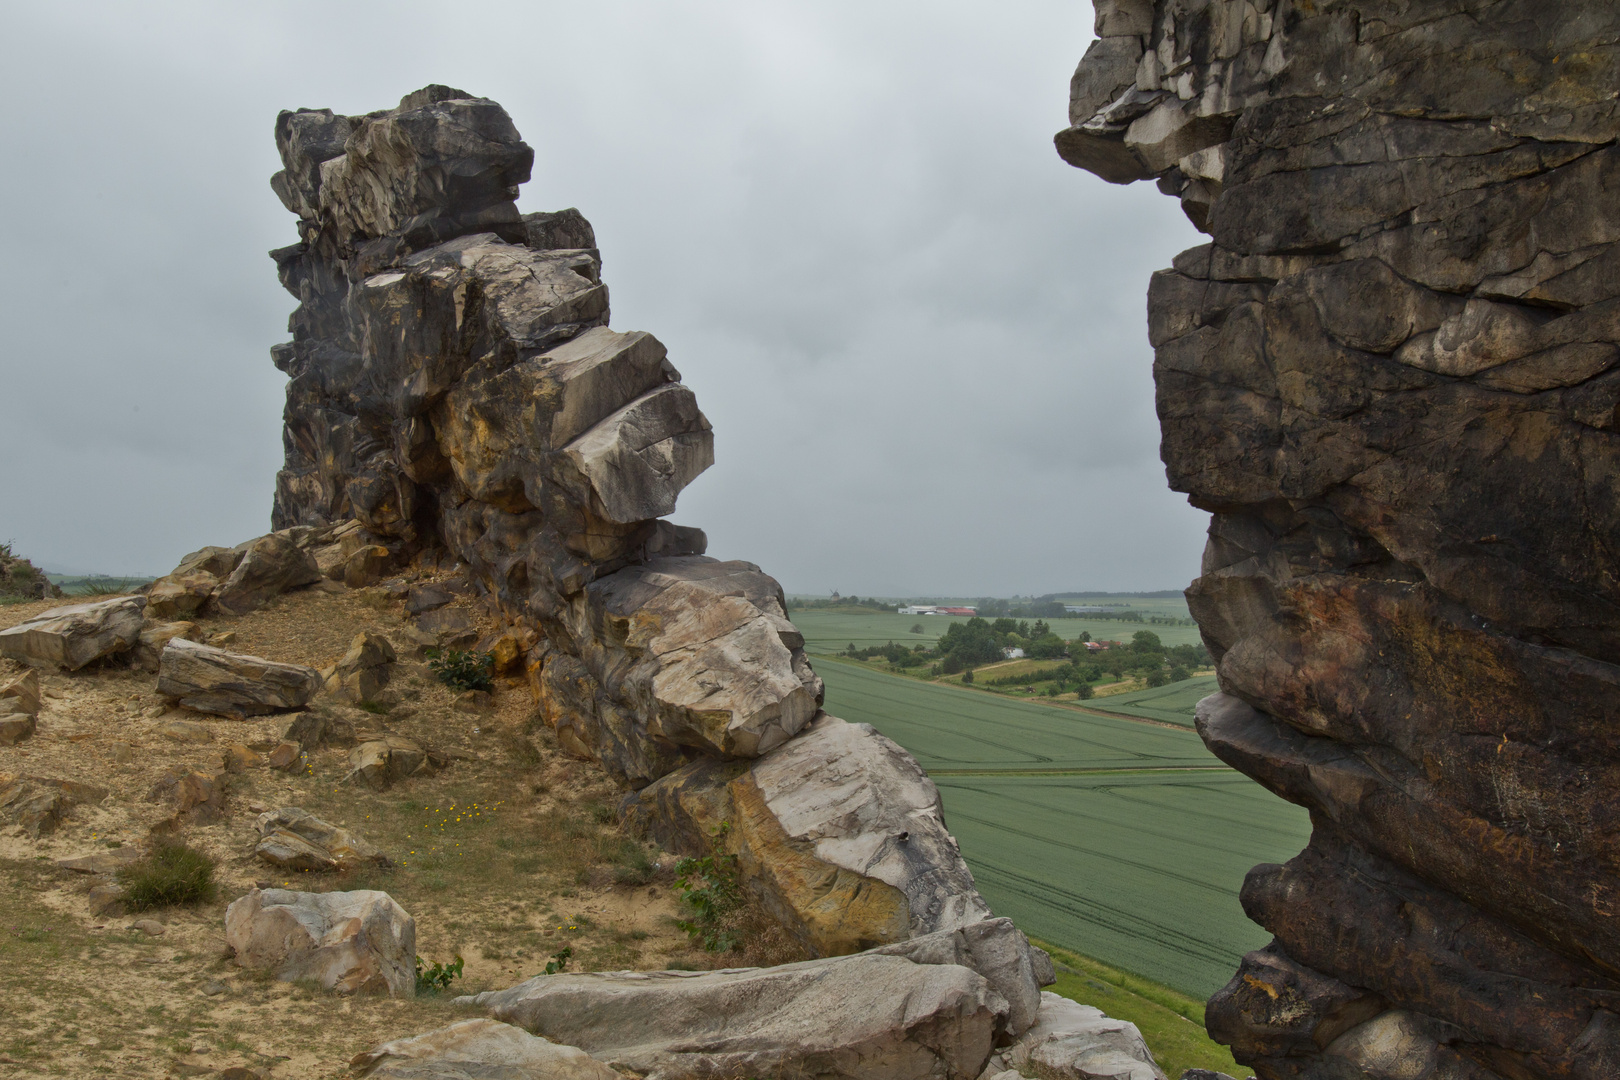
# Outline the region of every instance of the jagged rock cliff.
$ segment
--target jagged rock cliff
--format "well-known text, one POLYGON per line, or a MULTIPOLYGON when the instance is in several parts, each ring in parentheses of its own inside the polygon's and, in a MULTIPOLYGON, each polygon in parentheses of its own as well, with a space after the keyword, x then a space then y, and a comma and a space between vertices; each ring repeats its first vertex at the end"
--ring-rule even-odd
POLYGON ((1209 1005, 1209 1030, 1264 1078, 1610 1078, 1620 1075, 1620 813, 1620 745, 1612 721, 1620 702, 1620 201, 1620 7, 1595 0, 1096 0, 1097 34, 1072 83, 1071 126, 1055 139, 1064 159, 1116 183, 1155 177, 1211 240, 1154 277, 1148 297, 1163 454, 1171 484, 1213 515, 1202 574, 1187 594, 1218 665, 1223 692, 1200 707, 1200 731, 1215 753, 1313 814, 1311 845, 1288 865, 1255 867, 1242 890, 1246 911, 1276 936, 1209 1005))
MULTIPOLYGON (((519 215, 514 200, 534 156, 497 103, 433 85, 405 97, 396 108, 355 118, 308 110, 281 113, 275 134, 285 167, 271 185, 299 221, 300 243, 273 253, 283 283, 301 302, 273 359, 288 375, 284 467, 277 482, 274 523, 308 575, 348 576, 355 558, 456 563, 512 628, 538 705, 566 751, 598 762, 629 789, 626 817, 678 849, 703 854, 716 835, 739 857, 747 881, 815 956, 844 953, 974 924, 990 915, 943 822, 937 790, 904 751, 869 729, 820 714, 822 692, 776 582, 752 564, 704 558, 704 534, 665 522, 681 490, 713 462, 711 427, 655 337, 612 330, 591 225, 576 211, 519 215)), ((222 604, 217 573, 193 588, 180 570, 165 591, 222 604)))

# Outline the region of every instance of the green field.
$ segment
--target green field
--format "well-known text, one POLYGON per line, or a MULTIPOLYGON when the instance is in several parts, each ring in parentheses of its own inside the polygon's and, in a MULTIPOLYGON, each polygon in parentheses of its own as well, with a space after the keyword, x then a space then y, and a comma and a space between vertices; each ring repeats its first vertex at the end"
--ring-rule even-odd
POLYGON ((816 668, 827 684, 827 711, 851 721, 869 723, 913 752, 939 785, 949 824, 989 904, 1032 934, 1203 999, 1230 979, 1243 953, 1266 944, 1267 934, 1245 918, 1236 896, 1246 871, 1256 863, 1287 860, 1303 848, 1309 829, 1305 811, 1282 802, 1213 757, 1194 733, 897 677, 848 663, 822 661, 816 668))
MULTIPOLYGON (((808 650, 814 654, 829 655, 843 651, 851 643, 861 648, 893 642, 909 646, 921 643, 932 646, 957 617, 851 613, 809 609, 792 609, 788 615, 804 636, 808 650), (924 634, 912 634, 910 628, 919 624, 924 627, 924 634)), ((1201 639, 1197 627, 1140 623, 1116 620, 1082 618, 1052 619, 1049 624, 1054 633, 1070 641, 1086 631, 1095 640, 1129 641, 1136 630, 1153 630, 1167 646, 1198 643, 1201 639)), ((1185 603, 1181 603, 1179 609, 1165 609, 1162 614, 1186 617, 1185 603)), ((1158 601, 1161 606, 1170 602, 1158 601)))
POLYGON ((1090 708, 1194 727, 1194 706, 1202 698, 1219 690, 1215 675, 1204 675, 1162 686, 1099 698, 1087 703, 1090 708))

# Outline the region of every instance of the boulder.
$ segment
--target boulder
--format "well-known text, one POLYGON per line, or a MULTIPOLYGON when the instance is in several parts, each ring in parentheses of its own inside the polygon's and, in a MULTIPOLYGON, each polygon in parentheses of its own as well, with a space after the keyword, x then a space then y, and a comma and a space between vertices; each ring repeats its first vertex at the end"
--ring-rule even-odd
POLYGON ((431 765, 427 752, 417 743, 404 737, 389 735, 357 745, 349 754, 348 761, 350 770, 344 781, 355 780, 375 790, 386 790, 402 778, 430 771, 431 765))
POLYGON ((0 773, 0 822, 18 827, 22 832, 35 839, 52 832, 61 824, 68 810, 77 805, 99 802, 109 794, 105 789, 74 781, 32 776, 10 776, 0 773))
POLYGON ((390 861, 384 853, 342 827, 330 824, 298 808, 288 807, 260 814, 255 824, 261 838, 255 847, 254 854, 272 865, 291 871, 351 870, 367 864, 386 866, 390 861))
POLYGON ((415 996, 415 922, 388 894, 377 891, 314 893, 257 888, 230 904, 226 913, 226 941, 240 967, 270 971, 278 980, 314 979, 324 988, 340 993, 385 993, 393 998, 415 996))
POLYGON ((386 577, 393 569, 393 556, 388 547, 373 544, 360 547, 345 559, 342 569, 341 579, 344 585, 352 589, 363 588, 374 584, 386 577))
POLYGON ((432 635, 437 644, 455 646, 471 644, 475 639, 473 622, 467 609, 460 607, 441 607, 427 612, 416 618, 416 627, 423 632, 432 635))
POLYGON ((240 774, 263 763, 263 758, 254 750, 244 744, 232 744, 222 754, 222 766, 225 772, 232 774, 240 774))
POLYGON ((321 687, 320 675, 311 668, 266 660, 256 657, 232 653, 175 637, 165 647, 161 656, 157 691, 196 711, 240 717, 297 709, 306 704, 321 687))
POLYGON ((0 746, 14 745, 32 736, 37 728, 37 716, 41 706, 41 700, 38 673, 32 669, 0 686, 0 746))
POLYGON ((520 1077, 544 1077, 548 1080, 622 1080, 622 1075, 576 1047, 561 1045, 533 1035, 515 1026, 481 1018, 462 1020, 432 1032, 385 1043, 352 1059, 350 1065, 356 1076, 392 1080, 516 1080, 520 1077))
POLYGON ((37 729, 37 721, 34 715, 25 713, 0 711, 0 746, 13 746, 33 736, 37 729))
POLYGON ((140 596, 127 596, 51 609, 15 626, 0 631, 0 655, 35 666, 51 666, 76 671, 93 661, 128 650, 137 640, 144 624, 143 611, 147 600, 140 596))
POLYGON ((32 669, 0 685, 0 713, 9 712, 37 716, 42 706, 42 699, 38 671, 32 669))
POLYGON ((205 607, 220 583, 220 578, 206 571, 196 570, 186 573, 175 572, 155 581, 147 593, 148 604, 147 613, 150 618, 161 620, 182 620, 201 611, 205 607))
POLYGON ((389 683, 397 658, 394 648, 387 638, 370 632, 362 632, 353 639, 349 648, 326 681, 327 691, 351 702, 372 702, 389 683))
POLYGON ((281 771, 295 771, 303 767, 307 761, 307 755, 297 742, 283 740, 270 750, 265 759, 266 764, 271 768, 281 771))
POLYGON ((738 859, 743 879, 762 896, 768 908, 817 956, 847 953, 981 922, 991 914, 945 825, 937 789, 910 755, 870 727, 823 714, 797 737, 751 765, 700 760, 645 788, 625 802, 626 823, 673 849, 702 855, 722 822, 731 823, 723 842, 738 859))
POLYGON ((349 748, 356 744, 356 728, 354 720, 338 713, 354 711, 336 709, 328 705, 322 704, 298 714, 283 735, 283 739, 297 745, 304 753, 311 753, 325 746, 349 748))
POLYGON ((1034 1076, 1044 1080, 1166 1080, 1134 1023, 1110 1018, 1094 1007, 1069 1000, 1051 992, 1042 992, 1034 1024, 1009 1046, 996 1053, 987 1067, 987 1072, 1010 1070, 1020 1076, 1034 1076))
POLYGON ((1003 1025, 998 1030, 998 1042, 1008 1041, 1024 1033, 1035 1023, 1042 1000, 1041 987, 1055 982, 1055 974, 1049 955, 1030 944, 1029 940, 1008 918, 993 918, 957 929, 939 931, 872 950, 874 954, 897 955, 921 964, 954 964, 976 970, 1009 1005, 1003 1025))
POLYGON ((208 824, 218 821, 224 816, 224 773, 208 773, 180 766, 168 768, 150 790, 147 797, 149 801, 170 803, 174 810, 172 821, 208 824))
POLYGON ((179 638, 194 642, 200 640, 201 629, 193 622, 183 620, 158 623, 152 623, 149 618, 153 614, 150 595, 147 611, 149 619, 139 636, 131 656, 131 665, 139 670, 157 673, 160 667, 162 651, 170 641, 179 638))
POLYGON ((227 614, 242 615, 258 609, 279 594, 321 580, 321 572, 313 557, 287 536, 280 533, 272 533, 245 544, 241 561, 213 594, 214 605, 227 614))
POLYGON ((213 731, 206 725, 192 721, 170 720, 157 723, 152 730, 154 734, 172 741, 190 744, 199 744, 213 741, 214 737, 213 731))
POLYGON ((414 616, 438 609, 452 603, 455 598, 454 594, 438 585, 431 583, 410 586, 405 603, 406 614, 414 616))
POLYGON ((687 556, 658 559, 620 571, 590 584, 584 602, 571 609, 574 640, 592 643, 576 661, 542 669, 542 712, 566 749, 594 758, 626 781, 642 784, 678 767, 683 758, 676 746, 728 757, 758 757, 787 741, 816 714, 822 695, 822 684, 809 668, 800 634, 786 618, 780 586, 754 564, 687 556))
POLYGON ((579 1047, 610 1066, 660 1080, 746 1076, 886 1077, 891 1080, 977 1078, 991 1052, 996 1027, 1006 1013, 1006 1003, 980 975, 962 966, 917 964, 901 957, 867 954, 760 969, 733 969, 710 972, 657 971, 538 976, 511 988, 457 1000, 544 1037, 579 1047))

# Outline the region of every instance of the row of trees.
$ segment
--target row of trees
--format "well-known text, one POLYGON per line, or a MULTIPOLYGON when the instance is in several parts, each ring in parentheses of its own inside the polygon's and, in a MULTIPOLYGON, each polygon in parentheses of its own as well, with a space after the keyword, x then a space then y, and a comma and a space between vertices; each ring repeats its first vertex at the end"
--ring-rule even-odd
MULTIPOLYGON (((1105 671, 1119 678, 1129 676, 1146 678, 1152 685, 1155 674, 1185 678, 1191 670, 1210 664, 1210 656, 1201 644, 1166 647, 1154 631, 1138 630, 1129 642, 1095 653, 1085 647, 1090 635, 1083 633, 1072 643, 1055 634, 1043 619, 1031 622, 1004 617, 993 620, 977 617, 951 624, 933 648, 922 644, 910 647, 893 643, 859 649, 851 642, 844 655, 863 660, 880 657, 901 668, 933 664, 937 674, 971 673, 974 668, 1001 661, 1007 648, 1022 648, 1030 659, 1066 659, 1071 662, 1060 669, 1063 678, 1076 684, 1097 682, 1105 671)), ((1042 672, 1038 680, 1051 680, 1054 675, 1042 672)), ((1038 681, 1027 675, 1019 681, 1038 681)))

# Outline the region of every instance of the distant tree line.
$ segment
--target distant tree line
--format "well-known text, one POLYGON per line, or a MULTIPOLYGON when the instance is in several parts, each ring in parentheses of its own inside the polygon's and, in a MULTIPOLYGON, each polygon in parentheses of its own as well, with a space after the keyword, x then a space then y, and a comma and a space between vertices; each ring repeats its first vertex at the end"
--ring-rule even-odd
POLYGON ((1097 652, 1087 649, 1088 632, 1071 642, 1055 634, 1044 620, 1027 621, 1004 617, 992 620, 978 617, 951 623, 933 647, 923 644, 908 647, 893 642, 859 649, 851 642, 842 655, 861 660, 881 658, 902 669, 931 665, 932 674, 964 674, 964 681, 972 681, 974 668, 1001 661, 1007 648, 1021 648, 1031 660, 1067 659, 1071 662, 1051 671, 996 678, 985 685, 1008 685, 1050 682, 1073 687, 1084 697, 1090 697, 1090 684, 1099 681, 1105 672, 1118 678, 1137 677, 1152 687, 1190 677, 1191 670, 1211 665, 1211 658, 1202 643, 1166 647, 1154 631, 1137 630, 1130 641, 1097 652))

